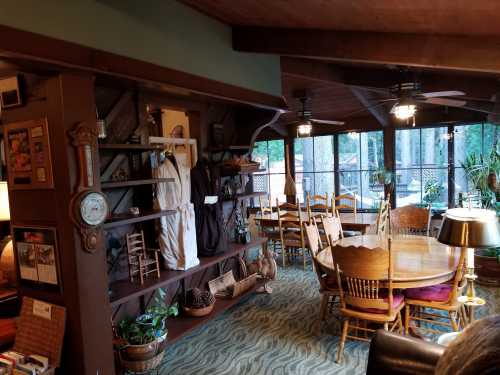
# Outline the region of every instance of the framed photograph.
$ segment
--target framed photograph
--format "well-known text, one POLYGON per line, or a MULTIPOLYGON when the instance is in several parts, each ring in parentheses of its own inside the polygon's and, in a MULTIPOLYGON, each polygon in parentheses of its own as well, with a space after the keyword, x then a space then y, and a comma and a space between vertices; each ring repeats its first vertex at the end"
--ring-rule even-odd
POLYGON ((52 170, 47 119, 43 119, 7 124, 4 127, 4 133, 6 160, 8 175, 10 189, 50 189, 54 187, 52 170))
POLYGON ((56 229, 51 227, 36 227, 12 226, 13 238, 15 253, 16 253, 20 279, 21 284, 26 284, 30 285, 37 284, 43 284, 50 289, 60 289, 59 266, 57 244, 56 229))

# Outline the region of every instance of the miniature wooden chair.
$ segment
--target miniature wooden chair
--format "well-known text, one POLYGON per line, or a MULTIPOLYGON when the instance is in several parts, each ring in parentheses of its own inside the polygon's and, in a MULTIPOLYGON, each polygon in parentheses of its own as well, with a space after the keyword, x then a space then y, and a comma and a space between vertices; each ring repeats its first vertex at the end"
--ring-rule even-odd
POLYGON ((127 244, 127 251, 129 267, 129 275, 131 283, 138 274, 141 285, 144 283, 144 278, 151 273, 156 273, 158 278, 160 277, 160 272, 158 256, 159 250, 155 249, 147 249, 145 245, 143 230, 139 233, 127 234, 126 238, 127 244))

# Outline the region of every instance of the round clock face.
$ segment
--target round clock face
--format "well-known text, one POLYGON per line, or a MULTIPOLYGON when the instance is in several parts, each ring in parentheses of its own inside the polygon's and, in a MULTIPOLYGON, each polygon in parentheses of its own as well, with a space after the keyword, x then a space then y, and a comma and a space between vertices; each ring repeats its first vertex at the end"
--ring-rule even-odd
POLYGON ((92 192, 84 196, 80 204, 80 212, 82 220, 87 224, 94 226, 102 224, 105 221, 108 214, 108 205, 105 198, 102 194, 96 192, 92 192))

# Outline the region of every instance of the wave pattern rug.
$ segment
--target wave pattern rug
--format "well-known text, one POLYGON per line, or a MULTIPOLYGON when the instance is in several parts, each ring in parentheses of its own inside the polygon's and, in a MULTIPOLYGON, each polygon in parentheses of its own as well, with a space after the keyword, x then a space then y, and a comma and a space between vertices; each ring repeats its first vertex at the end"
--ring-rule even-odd
MULTIPOLYGON (((305 271, 300 267, 288 267, 285 269, 279 268, 279 278, 271 283, 273 290, 272 295, 256 295, 250 296, 228 311, 168 348, 164 362, 159 373, 163 375, 238 375, 242 374, 257 375, 353 374, 364 374, 368 352, 368 344, 351 340, 346 341, 344 361, 340 365, 335 363, 338 340, 339 322, 332 316, 326 324, 319 321, 319 301, 318 282, 312 270, 305 271)), ((478 287, 478 294, 486 298, 488 302, 487 306, 477 311, 478 316, 500 312, 500 289, 478 287)))

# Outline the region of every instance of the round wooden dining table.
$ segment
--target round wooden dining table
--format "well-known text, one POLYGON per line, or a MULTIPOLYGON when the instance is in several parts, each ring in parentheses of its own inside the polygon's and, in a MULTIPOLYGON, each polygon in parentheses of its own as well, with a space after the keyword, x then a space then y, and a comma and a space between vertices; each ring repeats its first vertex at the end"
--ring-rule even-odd
MULTIPOLYGON (((460 258, 461 249, 441 244, 434 237, 406 235, 394 235, 392 238, 391 249, 393 264, 393 287, 402 289, 429 286, 439 284, 448 281, 453 278, 460 258)), ((362 235, 340 239, 335 246, 361 246, 371 249, 378 248, 388 249, 388 237, 377 235, 362 235)), ((335 272, 330 246, 317 254, 317 260, 325 272, 333 274, 335 272)))

